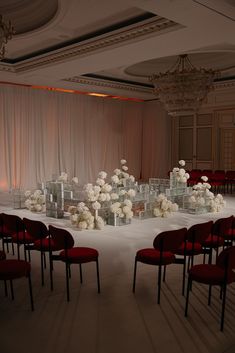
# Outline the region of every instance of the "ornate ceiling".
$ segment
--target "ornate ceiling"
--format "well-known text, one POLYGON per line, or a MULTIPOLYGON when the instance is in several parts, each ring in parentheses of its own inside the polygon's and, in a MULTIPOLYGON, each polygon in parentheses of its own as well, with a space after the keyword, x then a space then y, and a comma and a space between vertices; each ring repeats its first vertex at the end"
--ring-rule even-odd
POLYGON ((221 70, 221 80, 233 81, 235 77, 235 10, 234 1, 206 0, 122 0, 115 2, 108 0, 49 0, 1 0, 0 11, 4 19, 10 19, 16 31, 14 38, 6 45, 7 52, 4 60, 0 63, 1 81, 33 85, 40 85, 85 91, 90 91, 147 99, 153 99, 152 86, 147 78, 154 73, 163 72, 171 67, 179 54, 185 53, 189 54, 191 62, 196 66, 221 70))

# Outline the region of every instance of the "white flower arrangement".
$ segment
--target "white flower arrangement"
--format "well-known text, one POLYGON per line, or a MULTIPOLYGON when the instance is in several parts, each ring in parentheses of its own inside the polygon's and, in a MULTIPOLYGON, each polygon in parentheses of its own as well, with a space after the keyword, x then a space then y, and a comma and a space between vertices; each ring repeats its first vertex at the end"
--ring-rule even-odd
POLYGON ((169 200, 167 198, 165 195, 166 194, 159 194, 156 199, 155 202, 153 210, 153 213, 155 217, 167 217, 169 216, 171 212, 175 212, 178 211, 178 205, 175 203, 173 203, 169 200))
MULTIPOLYGON (((69 214, 70 212, 70 217, 71 223, 77 227, 81 230, 88 230, 97 229, 101 230, 104 226, 104 222, 102 218, 98 216, 94 217, 85 204, 85 203, 81 202, 77 206, 70 206, 68 210, 69 214)), ((96 210, 100 208, 100 204, 97 201, 91 205, 96 210)))
POLYGON ((126 199, 121 203, 122 202, 117 202, 113 203, 110 207, 110 211, 116 215, 117 216, 121 218, 131 219, 133 216, 132 207, 132 203, 131 201, 126 199))
POLYGON ((186 164, 184 160, 181 160, 178 162, 181 168, 178 167, 173 168, 172 172, 177 182, 186 183, 187 183, 187 181, 190 177, 189 172, 188 174, 184 168, 182 168, 186 164))
POLYGON ((107 176, 107 172, 102 171, 98 173, 98 177, 96 181, 96 185, 89 183, 84 186, 85 193, 86 197, 86 201, 90 202, 94 202, 93 203, 97 201, 101 202, 110 201, 111 198, 110 193, 112 190, 112 186, 108 184, 105 180, 107 176))
POLYGON ((45 212, 45 196, 42 192, 41 190, 37 190, 33 192, 32 192, 28 190, 25 193, 26 200, 25 203, 26 208, 33 212, 45 212))
POLYGON ((194 209, 202 207, 207 207, 209 213, 210 212, 219 212, 225 207, 226 203, 223 198, 224 197, 220 194, 219 194, 215 196, 213 192, 210 191, 211 187, 211 185, 206 181, 208 181, 208 177, 206 176, 202 176, 201 179, 203 183, 199 182, 193 186, 193 190, 192 194, 189 198, 189 203, 191 208, 194 209))
POLYGON ((127 164, 126 166, 127 161, 125 159, 121 159, 120 161, 121 167, 120 169, 118 168, 114 170, 114 174, 111 178, 112 183, 117 185, 118 186, 126 186, 126 183, 128 180, 132 182, 133 183, 135 182, 135 178, 134 176, 127 173, 128 169, 127 164))

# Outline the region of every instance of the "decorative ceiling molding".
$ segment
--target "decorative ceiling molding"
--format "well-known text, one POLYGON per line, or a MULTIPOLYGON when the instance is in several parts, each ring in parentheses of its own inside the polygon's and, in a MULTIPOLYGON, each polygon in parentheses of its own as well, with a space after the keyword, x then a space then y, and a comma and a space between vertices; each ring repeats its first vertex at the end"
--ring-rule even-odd
POLYGON ((235 79, 231 80, 227 80, 218 82, 214 82, 213 86, 215 90, 224 89, 235 88, 235 79))
POLYGON ((4 71, 16 73, 21 73, 26 71, 33 70, 46 66, 63 62, 83 56, 101 50, 124 43, 143 39, 143 37, 153 35, 159 35, 163 32, 177 30, 183 28, 183 26, 172 21, 158 16, 141 23, 133 25, 114 33, 108 33, 97 38, 97 37, 84 42, 77 43, 51 52, 47 54, 39 55, 38 57, 24 60, 21 62, 13 64, 0 63, 0 71, 4 71))
POLYGON ((151 88, 133 84, 130 84, 119 82, 104 80, 92 78, 81 76, 75 76, 75 77, 64 79, 63 81, 92 86, 104 87, 107 88, 124 90, 128 91, 137 92, 148 94, 153 94, 153 89, 151 88))

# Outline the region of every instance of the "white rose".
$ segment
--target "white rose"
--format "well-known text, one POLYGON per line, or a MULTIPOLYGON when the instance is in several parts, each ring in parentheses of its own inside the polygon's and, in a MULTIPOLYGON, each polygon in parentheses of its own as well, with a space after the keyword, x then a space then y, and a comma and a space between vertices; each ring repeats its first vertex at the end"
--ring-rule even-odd
POLYGON ((122 170, 127 171, 128 169, 128 167, 124 165, 122 166, 122 170))
POLYGON ((122 164, 122 165, 127 163, 128 162, 124 159, 121 159, 120 163, 122 164))
POLYGON ((99 210, 101 208, 101 204, 97 201, 96 200, 93 204, 92 202, 92 208, 95 210, 99 210))
POLYGON ((179 163, 180 166, 185 166, 185 164, 186 164, 184 160, 180 160, 179 163))
POLYGON ((129 189, 127 193, 129 197, 135 197, 136 193, 137 192, 133 189, 129 189))
POLYGON ((114 182, 116 185, 119 181, 119 179, 117 175, 113 175, 111 178, 112 182, 114 182))
POLYGON ((97 185, 102 186, 106 183, 105 182, 103 179, 99 178, 97 178, 96 183, 97 185))
POLYGON ((73 177, 72 179, 72 183, 73 182, 76 184, 78 184, 78 177, 73 177))
POLYGON ((201 179, 202 180, 205 182, 209 181, 208 180, 208 177, 206 176, 202 176, 201 179))
POLYGON ((117 193, 113 193, 110 195, 112 200, 117 200, 119 197, 117 193))
POLYGON ((104 179, 107 177, 107 173, 104 171, 100 171, 98 175, 99 178, 104 179))
POLYGON ((119 169, 115 169, 114 172, 114 174, 118 175, 117 176, 121 174, 121 170, 119 169))
POLYGON ((78 224, 78 228, 82 230, 85 229, 87 229, 87 222, 85 221, 80 221, 78 224))

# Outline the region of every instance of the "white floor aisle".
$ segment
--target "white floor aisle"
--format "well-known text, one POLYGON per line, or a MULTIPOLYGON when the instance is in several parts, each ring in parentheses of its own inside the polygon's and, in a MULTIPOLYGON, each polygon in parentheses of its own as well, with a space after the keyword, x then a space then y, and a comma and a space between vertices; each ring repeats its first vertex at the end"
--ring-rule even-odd
MULTIPOLYGON (((207 287, 195 284, 190 300, 188 320, 184 316, 185 299, 181 294, 182 266, 172 264, 168 267, 166 283, 162 285, 161 305, 156 304, 156 268, 140 264, 137 276, 136 295, 131 291, 135 251, 144 247, 150 247, 155 236, 160 231, 188 227, 194 224, 235 214, 235 197, 226 197, 227 207, 221 213, 196 216, 178 212, 165 219, 156 218, 142 221, 134 220, 131 225, 119 227, 106 226, 103 231, 78 231, 71 227, 69 220, 58 220, 24 210, 14 210, 0 201, 0 211, 34 219, 38 219, 48 224, 67 228, 74 236, 76 245, 89 246, 98 249, 100 256, 101 293, 97 295, 95 267, 92 263, 84 265, 84 284, 80 285, 78 267, 72 265, 71 300, 68 304, 66 298, 64 264, 55 263, 54 275, 55 287, 54 292, 50 292, 48 267, 46 271, 45 286, 41 288, 40 277, 40 261, 38 252, 32 252, 32 275, 35 306, 35 312, 31 312, 29 306, 27 282, 22 279, 14 282, 15 296, 14 302, 4 296, 3 284, 0 288, 0 352, 5 353, 108 353, 209 353, 235 353, 235 301, 234 296, 235 284, 231 285, 228 292, 224 334, 219 331, 219 325, 221 304, 218 288, 214 289, 211 307, 207 307, 207 287)), ((10 253, 7 258, 13 258, 10 253)))

